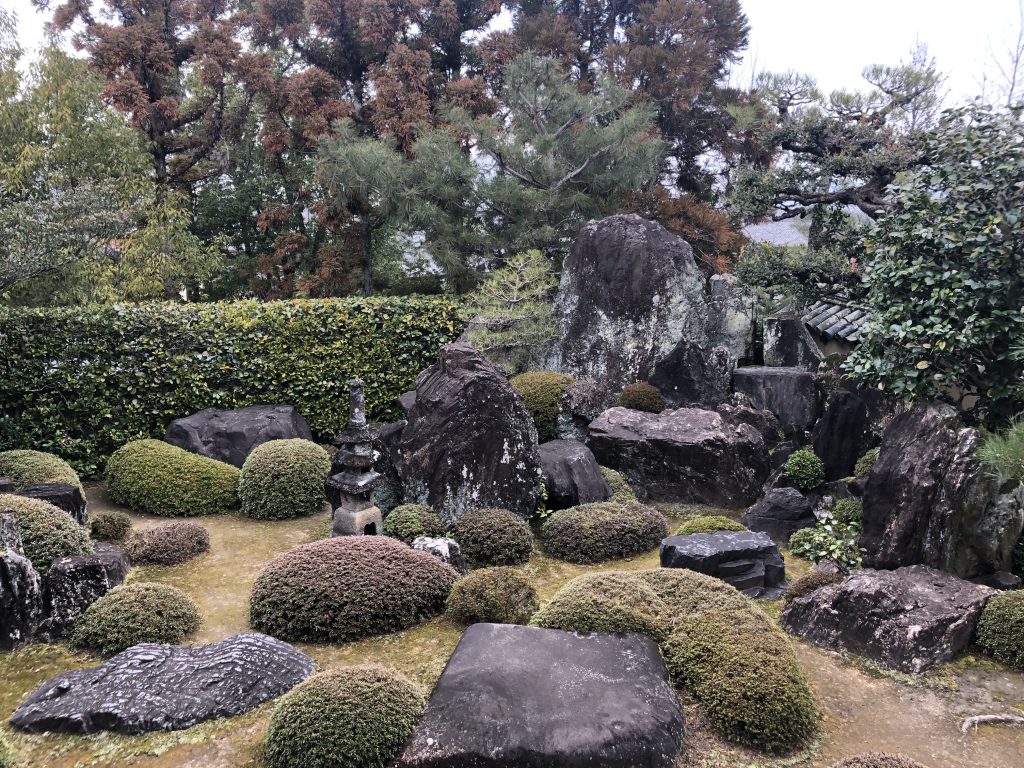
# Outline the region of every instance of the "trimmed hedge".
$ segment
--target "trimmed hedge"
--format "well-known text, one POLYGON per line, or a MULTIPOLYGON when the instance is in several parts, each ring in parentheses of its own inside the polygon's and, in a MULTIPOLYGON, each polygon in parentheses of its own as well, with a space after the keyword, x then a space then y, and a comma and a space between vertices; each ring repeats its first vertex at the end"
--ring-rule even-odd
POLYGON ((983 611, 976 630, 976 643, 987 653, 999 661, 1019 670, 1024 670, 1024 591, 1013 591, 996 595, 989 600, 983 611))
POLYGON ((810 450, 802 449, 796 451, 788 458, 784 467, 785 475, 799 488, 805 490, 811 490, 822 484, 825 480, 824 466, 822 460, 810 450))
POLYGON ((458 302, 448 297, 363 297, 355 298, 258 302, 253 300, 204 304, 157 303, 38 309, 0 308, 0 400, 5 406, 0 421, 0 448, 30 446, 60 454, 86 476, 94 476, 117 447, 134 439, 161 435, 171 420, 209 407, 236 408, 269 402, 293 404, 307 419, 315 436, 326 439, 347 423, 347 381, 358 376, 367 382, 366 405, 371 420, 392 421, 400 416, 394 399, 414 386, 416 376, 436 359, 438 348, 458 337, 463 327, 458 302))
POLYGON ((527 409, 533 417, 538 434, 538 441, 542 443, 558 438, 557 421, 561 406, 561 398, 574 380, 570 375, 551 371, 529 371, 509 378, 509 383, 522 397, 527 409))
POLYGON ((746 526, 735 520, 721 515, 711 515, 707 516, 699 516, 686 521, 675 531, 674 535, 688 535, 700 533, 713 533, 723 531, 740 532, 748 530, 746 526))
POLYGON ((834 764, 831 768, 927 768, 923 765, 912 759, 902 755, 888 753, 866 752, 846 758, 834 764))
POLYGON ((331 470, 331 461, 325 450, 315 443, 302 439, 271 440, 258 446, 247 457, 239 473, 238 494, 242 513, 251 518, 278 520, 314 514, 320 511, 326 499, 325 482, 331 470))
POLYGON ((197 604, 178 588, 165 584, 146 582, 118 586, 91 604, 73 626, 69 636, 69 644, 75 648, 89 648, 107 655, 115 654, 140 643, 179 643, 199 629, 201 618, 197 604))
POLYGON ((153 565, 170 566, 184 563, 210 550, 210 540, 208 530, 197 523, 184 521, 135 531, 129 535, 125 542, 124 549, 133 565, 153 565))
POLYGON ((459 575, 452 568, 426 552, 414 550, 394 539, 382 536, 353 536, 333 538, 297 546, 267 564, 257 578, 251 593, 249 619, 253 629, 290 641, 311 640, 346 641, 377 634, 399 631, 442 612, 449 593, 459 575))
MULTIPOLYGON (((16 481, 19 490, 27 486, 38 483, 60 483, 73 485, 84 491, 79 477, 72 466, 56 455, 33 450, 20 449, 0 452, 0 476, 9 477, 16 481)), ((4 419, 0 418, 0 430, 4 419)))
POLYGON ((67 556, 93 554, 93 545, 84 526, 79 525, 67 512, 45 501, 0 493, 0 513, 13 513, 20 526, 24 555, 41 574, 45 574, 55 559, 67 556))
POLYGON ((607 467, 601 466, 599 468, 602 475, 612 491, 612 495, 607 501, 613 503, 623 504, 631 502, 636 502, 638 500, 636 494, 624 476, 619 472, 607 467))
POLYGON ((159 440, 147 439, 130 442, 113 453, 107 463, 106 470, 107 489, 112 500, 133 510, 166 516, 192 516, 224 513, 237 508, 239 470, 231 465, 189 452, 159 440))
POLYGON ((653 413, 661 413, 664 409, 664 400, 659 389, 647 382, 638 382, 624 387, 618 399, 618 405, 625 408, 653 413))
POLYGON ((542 528, 542 539, 546 553, 558 559, 579 564, 593 563, 629 557, 647 552, 657 547, 668 534, 667 522, 664 516, 655 509, 635 502, 623 505, 605 502, 582 505, 557 512, 550 516, 542 528))
POLYGON ((89 516, 88 521, 89 530, 92 537, 100 541, 119 542, 124 540, 131 530, 133 522, 128 514, 118 511, 108 511, 89 516))
POLYGON ((318 673, 298 685, 280 701, 271 719, 265 741, 264 756, 270 768, 384 768, 391 766, 425 710, 426 700, 418 686, 397 672, 379 665, 364 665, 318 673))
POLYGON ((418 537, 422 536, 439 537, 444 535, 445 527, 440 518, 429 506, 416 504, 407 504, 396 507, 384 518, 382 533, 410 545, 418 537))
POLYGON ((509 510, 501 509, 483 509, 470 512, 457 519, 452 528, 453 536, 460 546, 462 553, 471 567, 504 566, 522 565, 528 561, 533 551, 533 535, 528 524, 509 510))
POLYGON ((493 567, 471 572, 455 584, 447 600, 446 615, 452 621, 466 625, 481 622, 515 624, 527 624, 539 606, 537 594, 530 580, 516 569, 508 567, 493 567))

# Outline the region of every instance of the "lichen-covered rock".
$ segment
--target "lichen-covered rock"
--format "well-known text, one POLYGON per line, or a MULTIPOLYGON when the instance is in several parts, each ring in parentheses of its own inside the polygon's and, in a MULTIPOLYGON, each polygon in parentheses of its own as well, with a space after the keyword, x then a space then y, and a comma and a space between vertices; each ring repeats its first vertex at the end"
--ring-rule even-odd
POLYGON ((42 585, 40 577, 28 559, 13 549, 0 549, 0 650, 9 650, 28 641, 34 634, 42 617, 42 585))
POLYGON ((57 638, 72 625, 85 611, 94 602, 115 587, 123 583, 129 569, 128 559, 123 550, 111 547, 91 555, 66 557, 55 560, 47 574, 47 604, 48 616, 44 626, 49 638, 57 638))
POLYGON ((164 440, 185 450, 236 466, 240 468, 251 451, 260 444, 273 440, 301 438, 307 440, 313 440, 307 421, 292 405, 256 405, 235 410, 206 409, 187 417, 176 419, 167 428, 164 440))
POLYGON ((710 290, 710 313, 708 333, 711 345, 725 347, 733 360, 746 360, 754 357, 754 345, 757 299, 734 274, 717 274, 712 276, 709 282, 710 290))
POLYGON ((721 346, 709 347, 683 340, 668 355, 657 362, 649 382, 659 389, 668 407, 692 407, 714 408, 729 398, 732 375, 736 365, 736 359, 727 347, 721 346))
POLYGON ((791 310, 764 319, 764 329, 763 356, 765 365, 773 367, 791 367, 809 371, 816 371, 819 365, 824 359, 824 355, 804 324, 799 312, 791 310))
POLYGON ((766 532, 776 543, 786 544, 793 533, 798 530, 815 526, 817 522, 813 501, 795 488, 777 487, 770 490, 761 501, 749 508, 746 514, 739 521, 752 531, 766 532))
POLYGON ((607 500, 611 495, 611 490, 601 473, 600 468, 592 452, 583 443, 572 440, 554 440, 539 445, 538 452, 541 469, 547 493, 546 508, 555 510, 607 500))
POLYGON ((456 343, 442 347, 439 362, 421 373, 417 379, 415 403, 408 414, 408 424, 402 431, 395 462, 403 482, 405 502, 428 504, 449 524, 470 510, 494 507, 509 509, 525 519, 534 512, 540 484, 540 468, 537 453, 537 434, 533 419, 517 392, 509 384, 505 376, 468 344, 456 343))
POLYGON ((468 573, 468 565, 465 557, 462 553, 460 545, 453 538, 442 537, 419 536, 412 541, 411 545, 413 549, 427 552, 453 568, 461 575, 468 573))
POLYGON ((0 514, 0 551, 7 549, 11 549, 20 554, 23 554, 23 544, 19 525, 17 517, 12 512, 4 512, 0 514))
POLYGON ((756 409, 768 410, 776 416, 787 435, 802 433, 813 425, 819 414, 818 394, 814 374, 797 368, 757 366, 736 368, 733 374, 733 386, 735 390, 748 396, 756 409))
POLYGON ((560 400, 560 405, 556 428, 559 438, 586 441, 589 424, 608 406, 609 393, 604 393, 592 382, 585 380, 576 380, 567 387, 560 400))

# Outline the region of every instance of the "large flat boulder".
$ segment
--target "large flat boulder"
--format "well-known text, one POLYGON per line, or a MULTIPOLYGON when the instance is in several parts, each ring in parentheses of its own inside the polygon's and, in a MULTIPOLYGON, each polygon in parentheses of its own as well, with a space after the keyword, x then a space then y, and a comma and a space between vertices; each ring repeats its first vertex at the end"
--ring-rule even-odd
POLYGON ((61 483, 40 483, 30 485, 15 492, 16 495, 38 499, 49 503, 65 511, 75 519, 79 524, 84 525, 87 519, 87 503, 80 487, 71 484, 61 483))
POLYGON ((48 571, 46 579, 46 599, 48 615, 45 624, 46 633, 51 638, 58 637, 71 627, 90 605, 115 587, 123 583, 129 570, 128 559, 123 550, 115 547, 109 547, 91 555, 65 557, 55 560, 48 571))
POLYGON ((744 423, 729 423, 718 412, 689 408, 670 410, 655 414, 616 407, 603 412, 590 426, 588 445, 601 465, 623 471, 633 484, 641 486, 655 499, 668 499, 735 507, 750 505, 758 498, 761 486, 769 474, 768 451, 762 436, 754 427, 744 423))
POLYGON ((785 578, 785 561, 772 539, 764 532, 715 532, 666 537, 660 545, 660 561, 663 568, 684 568, 721 579, 751 597, 774 597, 781 593, 785 578))
POLYGON ((0 650, 10 650, 30 640, 35 633, 42 618, 42 584, 39 576, 28 559, 14 549, 0 547, 0 650))
POLYGON ((823 648, 864 656, 885 666, 905 673, 920 673, 937 664, 948 660, 969 643, 986 602, 996 591, 988 587, 974 584, 925 566, 911 566, 889 571, 867 569, 856 571, 838 584, 830 585, 793 600, 782 614, 782 625, 789 631, 823 648))
POLYGON ((786 487, 776 487, 769 490, 761 501, 750 507, 740 522, 751 530, 767 533, 778 544, 787 544, 790 537, 795 531, 816 525, 817 519, 814 513, 814 503, 797 489, 786 487))
POLYGON ((183 646, 142 643, 114 656, 102 666, 64 673, 49 679, 29 693, 10 719, 11 725, 30 732, 51 731, 86 735, 106 731, 128 734, 185 729, 207 720, 242 714, 271 699, 283 694, 313 673, 314 661, 288 644, 267 635, 246 632, 209 645, 183 646))
POLYGON ((300 438, 312 441, 312 434, 306 419, 291 405, 255 405, 244 408, 232 410, 209 408, 187 417, 176 419, 167 428, 164 440, 185 450, 240 467, 254 448, 271 440, 300 438))
POLYGON ((810 428, 819 415, 819 404, 814 374, 798 368, 786 367, 748 366, 735 369, 733 376, 733 389, 750 398, 754 408, 771 411, 777 418, 787 435, 800 433, 810 428))
POLYGON ((526 626, 475 624, 465 632, 433 692, 426 711, 398 763, 401 768, 619 768, 672 768, 681 750, 684 736, 684 719, 656 643, 644 635, 580 634, 526 626))
POLYGON ((539 460, 547 494, 546 505, 548 509, 558 510, 583 504, 606 501, 611 495, 611 490, 601 473, 600 468, 592 452, 583 443, 573 440, 552 440, 540 445, 538 449, 539 460))

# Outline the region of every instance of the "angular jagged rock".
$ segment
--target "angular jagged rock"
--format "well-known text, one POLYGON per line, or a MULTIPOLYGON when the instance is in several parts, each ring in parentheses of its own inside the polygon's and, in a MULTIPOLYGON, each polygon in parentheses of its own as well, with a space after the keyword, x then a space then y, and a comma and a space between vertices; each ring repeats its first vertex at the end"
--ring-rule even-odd
POLYGON ((839 389, 828 396, 821 418, 817 421, 812 434, 812 442, 815 453, 822 459, 827 480, 836 480, 853 476, 856 462, 871 446, 871 421, 867 400, 864 393, 855 390, 839 389))
POLYGON ((659 388, 667 405, 671 407, 700 407, 713 409, 728 400, 732 375, 736 365, 736 359, 727 347, 721 346, 710 348, 683 340, 668 355, 657 362, 649 383, 659 388))
POLYGON ((397 399, 397 404, 406 416, 412 410, 416 400, 416 394, 415 390, 410 390, 400 395, 397 399))
POLYGON ((19 554, 23 554, 23 550, 22 539, 20 531, 20 526, 17 519, 13 513, 0 513, 0 551, 7 549, 13 550, 19 554))
POLYGON ((104 731, 128 734, 185 729, 206 720, 239 715, 289 691, 314 671, 314 661, 287 643, 260 633, 243 633, 212 644, 190 646, 139 644, 113 657, 102 666, 67 672, 51 678, 32 691, 9 719, 12 726, 31 732, 59 732, 86 735, 104 731))
POLYGON ((90 555, 59 558, 53 562, 46 576, 46 593, 47 617, 41 630, 51 639, 61 636, 91 604, 115 587, 123 583, 129 569, 128 559, 123 550, 111 546, 101 551, 90 555))
POLYGON ((817 518, 814 513, 814 500, 807 497, 797 489, 786 487, 777 487, 770 490, 761 501, 751 507, 739 521, 751 530, 767 533, 777 544, 787 544, 791 535, 797 530, 816 526, 817 518))
POLYGON ((808 371, 816 371, 825 357, 797 312, 789 311, 772 317, 765 317, 764 324, 763 358, 765 366, 778 367, 793 367, 808 371))
POLYGON ((468 627, 435 687, 426 711, 397 764, 401 768, 582 768, 587 765, 608 768, 670 768, 675 765, 684 741, 684 718, 656 644, 646 636, 631 634, 581 634, 534 627, 477 623, 468 627))
POLYGON ((35 633, 42 618, 43 599, 41 579, 29 560, 12 548, 0 549, 0 650, 10 650, 30 640, 35 633))
POLYGON ((567 387, 560 400, 560 405, 556 428, 559 438, 586 441, 589 424, 608 406, 606 393, 601 392, 593 382, 577 379, 567 387))
POLYGON ((864 656, 885 666, 906 673, 919 673, 950 659, 969 643, 986 602, 995 592, 992 588, 971 583, 931 568, 918 565, 887 571, 868 569, 856 571, 837 584, 823 587, 805 596, 793 599, 782 615, 782 625, 789 631, 823 648, 864 656))
POLYGON ((424 551, 432 555, 453 568, 461 575, 467 574, 469 569, 465 557, 462 553, 460 545, 453 539, 445 537, 434 537, 420 536, 413 540, 411 545, 413 549, 424 551))
POLYGON ((408 416, 408 423, 402 431, 394 461, 403 483, 405 501, 430 505, 449 524, 469 510, 492 507, 507 508, 525 519, 534 512, 539 489, 540 469, 537 451, 537 434, 533 419, 520 397, 501 372, 468 344, 454 343, 441 348, 439 362, 418 375, 416 387, 416 401, 408 416))
POLYGON ((721 531, 713 533, 703 533, 668 537, 661 542, 660 561, 663 568, 685 568, 719 578, 751 597, 775 597, 782 593, 785 581, 785 562, 776 545, 766 533, 745 531, 740 532, 721 531))
POLYGON ((87 504, 81 490, 78 486, 64 483, 41 483, 28 486, 20 490, 16 491, 16 495, 38 499, 49 503, 67 512, 80 524, 85 525, 87 518, 87 504))
POLYGON ((589 503, 605 501, 611 496, 611 489, 601 473, 600 468, 592 452, 583 443, 572 440, 553 440, 540 445, 538 451, 542 474, 547 493, 546 508, 553 510, 558 510, 589 503))
POLYGON ((395 465, 395 456, 406 421, 402 420, 391 424, 385 425, 373 431, 373 444, 375 459, 374 467, 381 475, 372 495, 373 504, 385 515, 403 503, 403 493, 402 482, 395 465))
POLYGON ((735 369, 733 376, 733 388, 749 397, 755 409, 771 411, 778 419, 787 436, 800 433, 810 428, 818 417, 819 407, 814 374, 795 368, 752 366, 735 369))
POLYGON ((770 411, 760 410, 747 406, 722 403, 715 409, 726 422, 734 426, 741 424, 748 424, 759 432, 767 445, 774 445, 780 438, 780 432, 781 428, 777 418, 770 411))
POLYGON ((735 507, 750 505, 759 497, 761 486, 769 474, 767 447, 760 433, 748 424, 730 425, 718 412, 695 409, 677 409, 655 414, 616 407, 603 412, 590 426, 588 444, 600 464, 623 472, 632 484, 644 487, 653 499, 668 499, 735 507))
POLYGON ((754 346, 757 299, 734 274, 715 274, 709 281, 710 291, 709 344, 713 347, 720 346, 726 348, 733 360, 751 360, 754 356, 754 346))
POLYGON ((241 467, 249 453, 258 446, 271 440, 300 438, 312 441, 312 435, 308 423, 295 407, 288 405, 255 405, 249 407, 232 410, 209 408, 187 417, 176 419, 167 428, 164 440, 171 444, 200 455, 241 467))

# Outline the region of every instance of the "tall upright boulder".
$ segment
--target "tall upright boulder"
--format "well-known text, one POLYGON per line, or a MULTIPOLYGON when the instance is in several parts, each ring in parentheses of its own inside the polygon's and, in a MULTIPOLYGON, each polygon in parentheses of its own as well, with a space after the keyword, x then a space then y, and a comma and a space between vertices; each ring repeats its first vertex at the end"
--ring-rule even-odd
POLYGON ((42 583, 39 575, 24 555, 18 523, 13 514, 2 514, 0 518, 0 650, 9 650, 28 641, 35 632, 42 618, 43 604, 42 583))
POLYGON ((429 504, 449 523, 472 509, 495 507, 506 508, 525 518, 534 512, 540 485, 537 432, 532 418, 518 393, 509 384, 505 376, 468 344, 456 342, 442 348, 439 361, 417 377, 415 402, 410 408, 393 457, 402 482, 405 502, 429 504))

